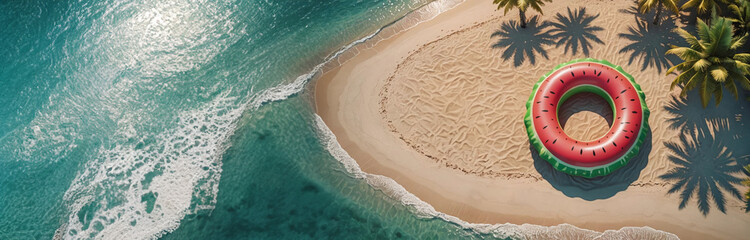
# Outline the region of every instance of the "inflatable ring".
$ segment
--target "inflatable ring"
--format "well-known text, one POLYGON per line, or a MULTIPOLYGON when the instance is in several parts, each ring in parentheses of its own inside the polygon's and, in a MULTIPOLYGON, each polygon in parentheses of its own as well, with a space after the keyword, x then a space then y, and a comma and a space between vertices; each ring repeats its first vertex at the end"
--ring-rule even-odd
POLYGON ((648 118, 650 113, 645 102, 645 95, 630 74, 625 73, 621 68, 606 61, 587 58, 575 60, 559 65, 539 80, 534 87, 533 93, 526 104, 527 111, 524 121, 531 144, 539 151, 539 156, 551 164, 554 168, 567 174, 589 178, 607 175, 623 166, 638 153, 648 133, 648 118), (592 141, 580 141, 568 136, 563 130, 558 121, 558 107, 571 96, 582 92, 595 93, 608 101, 613 110, 613 124, 605 136, 592 141))

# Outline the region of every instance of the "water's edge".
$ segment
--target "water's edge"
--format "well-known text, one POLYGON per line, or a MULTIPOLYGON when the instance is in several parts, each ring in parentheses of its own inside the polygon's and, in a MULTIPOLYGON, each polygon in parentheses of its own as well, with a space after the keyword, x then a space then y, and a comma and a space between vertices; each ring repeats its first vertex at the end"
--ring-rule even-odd
MULTIPOLYGON (((597 239, 618 239, 624 236, 659 236, 671 239, 680 239, 674 234, 649 227, 624 227, 617 230, 609 230, 601 232, 581 228, 568 224, 562 224, 554 226, 542 226, 530 224, 517 225, 508 223, 502 224, 492 224, 470 223, 454 216, 437 211, 428 203, 423 201, 392 179, 386 176, 371 174, 362 171, 356 161, 341 147, 333 133, 324 122, 320 116, 316 114, 315 121, 317 134, 325 148, 333 157, 343 165, 349 175, 356 179, 362 179, 375 189, 384 193, 392 199, 406 206, 416 215, 423 218, 438 218, 457 225, 480 234, 490 234, 496 237, 503 238, 524 239, 535 236, 556 236, 574 234, 593 236, 597 239)), ((410 12, 393 22, 388 24, 369 35, 353 42, 332 54, 322 63, 318 65, 310 72, 299 77, 292 84, 297 92, 304 90, 302 88, 314 89, 318 77, 335 68, 340 66, 358 54, 363 49, 371 48, 379 42, 434 18, 464 2, 464 0, 436 0, 410 12)), ((315 108, 314 97, 314 91, 311 91, 311 106, 315 108)), ((283 99, 273 99, 272 101, 283 99)))

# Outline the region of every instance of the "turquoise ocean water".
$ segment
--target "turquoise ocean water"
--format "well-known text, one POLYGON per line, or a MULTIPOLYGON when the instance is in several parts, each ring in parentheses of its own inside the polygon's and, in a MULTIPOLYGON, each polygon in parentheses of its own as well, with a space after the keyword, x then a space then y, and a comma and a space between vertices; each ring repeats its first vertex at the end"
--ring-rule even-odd
MULTIPOLYGON (((148 1, 116 0, 46 1, 0 1, 0 189, 0 239, 306 239, 411 239, 502 238, 522 232, 514 225, 472 225, 440 213, 416 199, 387 178, 365 174, 346 156, 313 111, 309 87, 325 63, 339 61, 335 56, 350 53, 349 48, 404 28, 448 5, 424 0, 282 0, 212 1, 204 0, 148 1)), ((555 231, 579 231, 570 226, 555 231)), ((548 228, 539 227, 531 230, 541 232, 548 228)))
POLYGON ((0 6, 0 143, 0 239, 100 238, 123 239, 163 237, 170 239, 265 238, 395 238, 472 236, 471 232, 441 220, 418 218, 409 209, 347 173, 321 143, 308 93, 293 84, 332 53, 427 3, 419 0, 305 1, 276 0, 272 1, 1 1, 0 6))

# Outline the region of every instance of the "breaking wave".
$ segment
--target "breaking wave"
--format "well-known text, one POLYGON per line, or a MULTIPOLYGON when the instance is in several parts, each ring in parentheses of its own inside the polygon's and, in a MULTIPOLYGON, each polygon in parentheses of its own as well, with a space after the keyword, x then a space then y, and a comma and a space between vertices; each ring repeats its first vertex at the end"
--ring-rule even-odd
POLYGON ((370 174, 362 171, 354 159, 340 146, 331 130, 327 127, 320 116, 316 115, 315 121, 319 138, 328 152, 343 165, 349 175, 357 179, 362 179, 369 185, 385 194, 390 198, 395 200, 408 207, 416 216, 424 218, 436 218, 456 224, 464 229, 480 234, 489 234, 497 238, 528 239, 654 239, 678 239, 677 235, 647 227, 624 227, 618 230, 609 230, 602 232, 584 229, 568 224, 563 224, 548 227, 530 224, 517 225, 508 223, 504 224, 484 224, 470 223, 453 216, 437 211, 430 205, 409 192, 402 186, 392 179, 381 175, 370 174))
MULTIPOLYGON (((339 162, 340 162, 351 177, 363 180, 372 187, 384 193, 390 198, 395 200, 408 207, 416 216, 424 218, 435 218, 456 224, 464 229, 480 234, 489 234, 498 238, 527 239, 679 239, 676 235, 648 227, 624 227, 618 230, 609 230, 602 232, 579 228, 569 224, 562 224, 555 226, 542 226, 530 224, 517 225, 513 224, 486 224, 470 223, 453 216, 437 211, 430 204, 423 201, 408 191, 394 180, 388 177, 364 172, 353 158, 341 147, 332 131, 327 127, 321 117, 316 114, 315 121, 318 137, 326 150, 339 162)), ((413 27, 420 23, 431 19, 463 2, 463 0, 436 0, 412 12, 379 30, 366 38, 358 41, 358 46, 351 45, 335 54, 343 57, 330 66, 325 66, 324 70, 338 66, 359 53, 359 47, 368 48, 398 33, 413 27)))

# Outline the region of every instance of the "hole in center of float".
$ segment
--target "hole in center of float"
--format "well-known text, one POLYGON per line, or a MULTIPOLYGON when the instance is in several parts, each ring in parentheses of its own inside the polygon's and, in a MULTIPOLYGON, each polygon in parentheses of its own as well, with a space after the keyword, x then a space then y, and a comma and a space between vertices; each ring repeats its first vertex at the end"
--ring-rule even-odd
POLYGON ((558 114, 560 125, 568 136, 579 141, 593 141, 605 136, 612 126, 614 116, 611 105, 606 99, 599 95, 591 92, 579 92, 571 95, 559 105, 558 114))

